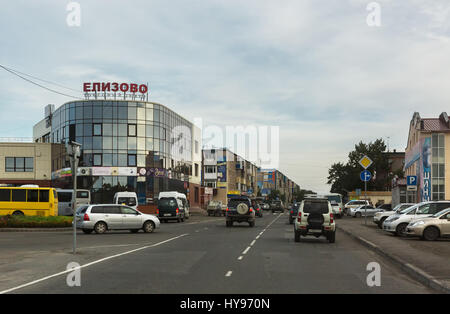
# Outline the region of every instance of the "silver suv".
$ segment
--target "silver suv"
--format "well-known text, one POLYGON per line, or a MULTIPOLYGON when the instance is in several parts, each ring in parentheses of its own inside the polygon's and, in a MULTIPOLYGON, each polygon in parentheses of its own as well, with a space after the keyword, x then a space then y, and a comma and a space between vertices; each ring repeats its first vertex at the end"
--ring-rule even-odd
POLYGON ((330 243, 335 243, 335 238, 336 228, 334 216, 331 204, 326 198, 305 198, 302 202, 299 208, 297 217, 295 220, 294 226, 295 242, 300 242, 302 236, 312 235, 316 237, 325 236, 330 243))
POLYGON ((152 215, 144 214, 128 206, 113 204, 100 204, 96 205, 88 205, 79 207, 76 216, 76 225, 77 229, 81 229, 84 233, 88 234, 94 231, 98 234, 104 233, 108 230, 129 230, 134 233, 138 232, 141 228, 145 233, 150 233, 160 226, 160 221, 156 216, 152 215))

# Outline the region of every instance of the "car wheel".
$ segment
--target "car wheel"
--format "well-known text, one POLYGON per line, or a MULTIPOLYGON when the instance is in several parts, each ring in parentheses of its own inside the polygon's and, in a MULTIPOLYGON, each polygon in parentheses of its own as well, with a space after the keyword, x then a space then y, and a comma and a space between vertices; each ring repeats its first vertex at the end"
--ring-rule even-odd
POLYGON ((148 221, 144 223, 143 228, 144 232, 147 233, 152 233, 154 230, 155 226, 153 222, 152 221, 148 221))
POLYGON ((362 214, 360 212, 356 212, 355 215, 356 218, 361 218, 362 214))
POLYGON ((93 231, 93 229, 82 229, 82 231, 86 234, 91 234, 93 231))
POLYGON ((295 230, 294 231, 294 238, 295 242, 299 242, 301 241, 301 237, 300 232, 299 232, 295 230))
POLYGON ((336 232, 335 231, 333 232, 328 235, 328 239, 329 243, 335 243, 335 234, 336 232))
POLYGON ((423 232, 423 238, 428 241, 434 241, 438 239, 440 235, 440 232, 438 228, 434 227, 430 226, 432 227, 427 227, 423 232))
POLYGON ((255 223, 256 222, 253 221, 249 222, 249 226, 252 227, 256 226, 255 225, 255 223))
POLYGON ((24 216, 24 213, 21 211, 16 211, 11 214, 14 216, 24 216))
POLYGON ((406 229, 406 228, 408 224, 406 223, 403 223, 399 224, 396 228, 396 235, 399 236, 404 236, 406 229))
POLYGON ((387 218, 388 217, 385 217, 381 218, 381 219, 378 224, 378 226, 381 230, 384 222, 387 218))
POLYGON ((102 222, 98 222, 94 227, 94 231, 98 234, 102 234, 106 232, 107 228, 107 227, 106 223, 102 222))
POLYGON ((233 221, 226 221, 226 226, 228 227, 232 227, 233 225, 233 221))

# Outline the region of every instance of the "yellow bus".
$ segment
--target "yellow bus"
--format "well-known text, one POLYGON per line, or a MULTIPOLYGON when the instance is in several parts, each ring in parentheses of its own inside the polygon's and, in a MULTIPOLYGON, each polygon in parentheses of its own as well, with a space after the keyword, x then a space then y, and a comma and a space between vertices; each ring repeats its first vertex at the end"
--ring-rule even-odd
POLYGON ((0 216, 5 215, 15 215, 38 216, 58 216, 58 202, 57 193, 55 188, 23 187, 0 187, 0 216))

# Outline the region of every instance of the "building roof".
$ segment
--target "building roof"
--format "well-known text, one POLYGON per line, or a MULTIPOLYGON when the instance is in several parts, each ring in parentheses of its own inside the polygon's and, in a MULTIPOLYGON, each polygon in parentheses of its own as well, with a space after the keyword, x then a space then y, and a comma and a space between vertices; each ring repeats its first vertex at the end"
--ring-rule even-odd
POLYGON ((421 130, 429 132, 450 132, 450 128, 448 124, 443 121, 443 119, 439 118, 423 118, 425 119, 421 119, 422 123, 421 128, 421 130))

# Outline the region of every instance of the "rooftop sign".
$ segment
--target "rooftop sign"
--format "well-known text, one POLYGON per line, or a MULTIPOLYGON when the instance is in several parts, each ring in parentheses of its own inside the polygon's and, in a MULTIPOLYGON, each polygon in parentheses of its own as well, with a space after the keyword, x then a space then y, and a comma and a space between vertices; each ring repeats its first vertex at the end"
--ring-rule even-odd
POLYGON ((90 83, 86 82, 87 83, 83 83, 83 90, 86 99, 120 99, 142 100, 143 101, 148 100, 148 85, 144 84, 137 84, 131 83, 101 82, 90 83))

